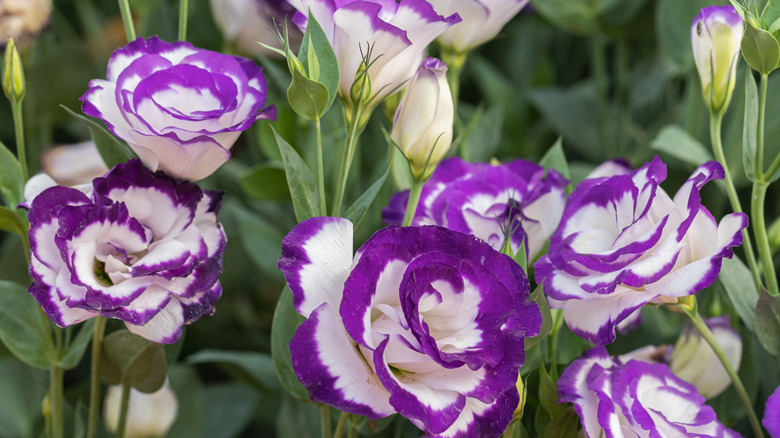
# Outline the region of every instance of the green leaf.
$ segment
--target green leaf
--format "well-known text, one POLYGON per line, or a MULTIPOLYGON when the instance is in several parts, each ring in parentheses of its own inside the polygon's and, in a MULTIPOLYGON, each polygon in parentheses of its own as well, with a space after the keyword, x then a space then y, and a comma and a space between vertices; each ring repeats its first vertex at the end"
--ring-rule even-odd
POLYGON ((675 158, 681 161, 696 167, 714 158, 707 148, 694 138, 686 131, 682 128, 676 125, 666 125, 651 142, 651 149, 658 151, 675 158))
POLYGON ((260 215, 248 210, 237 203, 229 203, 229 211, 234 214, 238 223, 238 230, 241 236, 241 243, 252 262, 267 276, 282 283, 282 277, 277 265, 281 252, 280 242, 285 235, 260 215))
POLYGON ((16 213, 16 212, 6 207, 0 206, 0 230, 4 230, 10 232, 23 236, 26 234, 26 227, 23 225, 22 220, 16 213))
POLYGON ((293 204, 297 221, 301 222, 309 218, 314 217, 319 215, 319 201, 317 195, 317 183, 312 173, 304 161, 291 145, 284 140, 275 130, 273 130, 275 139, 282 155, 287 181, 293 204))
MULTIPOLYGON (((523 269, 523 272, 528 273, 527 258, 527 254, 526 241, 525 237, 521 242, 521 244, 518 250, 515 254, 513 258, 516 263, 523 269)), ((506 246, 508 241, 511 248, 511 236, 507 236, 510 238, 505 240, 505 244, 506 246)))
POLYGON ((735 254, 731 259, 724 258, 719 278, 723 286, 726 293, 738 314, 742 320, 751 332, 755 332, 755 312, 758 296, 750 270, 745 265, 735 254))
POLYGON ((285 184, 286 179, 284 170, 274 165, 258 165, 239 176, 239 181, 242 188, 247 194, 257 199, 274 202, 285 202, 290 200, 290 193, 285 184))
POLYGON ((765 290, 762 290, 757 301, 756 310, 755 331, 758 338, 761 343, 768 352, 774 356, 780 356, 780 295, 774 296, 769 295, 765 290))
POLYGON ((190 364, 218 363, 225 367, 228 372, 239 380, 245 381, 261 392, 270 393, 278 392, 281 388, 279 381, 276 375, 273 361, 270 355, 266 353, 245 351, 228 351, 207 349, 198 352, 188 357, 186 361, 190 364))
POLYGON ((701 9, 711 4, 712 0, 659 0, 656 6, 655 29, 659 47, 662 54, 673 62, 680 71, 687 71, 693 67, 693 58, 690 39, 690 31, 692 22, 701 9))
POLYGON ((579 417, 571 405, 565 407, 565 411, 561 415, 551 420, 546 427, 543 436, 545 438, 577 438, 579 429, 580 421, 579 417))
POLYGON ((525 350, 527 351, 534 346, 538 344, 549 334, 552 329, 552 318, 549 306, 543 291, 543 284, 539 284, 531 294, 530 299, 536 303, 539 307, 542 319, 539 334, 533 337, 525 338, 525 350))
POLYGON ((104 162, 109 169, 118 164, 137 157, 127 144, 110 133, 102 126, 93 119, 79 114, 64 105, 60 105, 64 110, 77 119, 85 123, 90 133, 91 139, 95 144, 104 162))
POLYGON ((325 86, 328 92, 328 100, 320 115, 325 114, 334 101, 338 93, 339 85, 339 74, 338 61, 334 51, 328 40, 327 36, 312 14, 309 12, 306 27, 300 50, 298 55, 299 59, 307 61, 310 76, 325 86), (312 75, 312 60, 311 50, 314 50, 318 67, 319 75, 316 77, 312 75))
POLYGON ((366 212, 373 202, 377 194, 383 185, 392 168, 392 164, 391 162, 387 169, 382 176, 369 187, 347 210, 344 215, 344 217, 352 222, 355 230, 364 217, 366 212))
POLYGON ((758 110, 758 94, 755 79, 751 71, 746 71, 745 76, 745 106, 743 122, 743 165, 746 176, 751 181, 757 181, 757 172, 755 159, 757 148, 757 132, 758 110))
MULTIPOLYGON (((539 164, 544 167, 550 169, 554 169, 560 173, 565 178, 570 181, 571 181, 571 175, 568 163, 562 147, 562 139, 560 136, 550 149, 545 154, 540 161, 539 164)), ((571 182, 567 186, 566 191, 568 195, 573 189, 571 182)))
POLYGON ((550 375, 546 369, 545 365, 542 360, 539 369, 539 388, 538 392, 539 402, 543 410, 549 414, 551 419, 561 416, 563 412, 563 406, 559 405, 558 404, 557 376, 553 375, 550 375))
POLYGON ((767 74, 777 68, 780 57, 780 45, 773 35, 765 30, 754 27, 749 20, 745 22, 745 32, 741 44, 741 48, 743 56, 748 64, 754 69, 763 74, 767 74))
POLYGON ((80 362, 84 354, 87 347, 90 343, 94 330, 95 319, 93 318, 80 325, 78 333, 71 342, 67 350, 60 360, 58 365, 63 369, 68 370, 76 367, 80 362))
POLYGON ((306 119, 313 119, 321 116, 328 104, 329 93, 327 88, 323 83, 306 78, 298 69, 294 69, 292 76, 292 81, 287 91, 288 100, 292 109, 300 116, 306 119))
POLYGON ((260 394, 243 384, 236 382, 226 382, 207 386, 205 390, 205 398, 208 404, 205 414, 205 424, 201 432, 203 437, 210 438, 222 437, 226 438, 247 436, 242 434, 252 420, 258 416, 258 410, 260 402, 260 394))
POLYGON ((5 281, 0 281, 0 338, 11 353, 24 363, 39 369, 49 369, 56 361, 56 354, 51 334, 49 321, 44 315, 35 299, 30 295, 25 287, 16 283, 5 281))
POLYGON ((5 199, 8 206, 13 209, 24 200, 24 186, 25 182, 22 177, 21 168, 15 155, 11 153, 4 144, 0 141, 0 191, 5 199))
POLYGON ((534 10, 555 25, 565 31, 580 35, 593 35, 600 32, 598 16, 598 5, 593 0, 531 0, 534 10))
POLYGON ((0 436, 7 437, 34 437, 41 436, 40 431, 37 435, 35 431, 36 423, 42 422, 41 413, 41 404, 46 393, 44 383, 47 378, 45 373, 31 368, 10 357, 0 359, 0 407, 0 436))
POLYGON ((478 113, 480 116, 474 126, 469 126, 468 137, 461 138, 461 153, 466 161, 473 162, 486 161, 493 157, 500 144, 504 117, 504 107, 500 103, 493 106, 488 107, 484 114, 478 113))
POLYGON ((770 0, 765 6, 761 17, 766 24, 772 24, 776 22, 780 17, 780 1, 776 0, 770 0))
POLYGON ((271 333, 271 349, 273 361, 278 378, 284 388, 295 398, 302 401, 310 400, 308 392, 300 383, 292 367, 292 359, 289 345, 296 330, 305 319, 296 310, 293 303, 293 297, 289 287, 285 286, 279 298, 273 317, 271 333))
POLYGON ((123 329, 112 333, 106 336, 103 341, 103 347, 101 351, 101 377, 110 384, 127 384, 144 393, 152 393, 158 390, 164 384, 166 376, 166 362, 164 349, 162 344, 158 344, 123 329))

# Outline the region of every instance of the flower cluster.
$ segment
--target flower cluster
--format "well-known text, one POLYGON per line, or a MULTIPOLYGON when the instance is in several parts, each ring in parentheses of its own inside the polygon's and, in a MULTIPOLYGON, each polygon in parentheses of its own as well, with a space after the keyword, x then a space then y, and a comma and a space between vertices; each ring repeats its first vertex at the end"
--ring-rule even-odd
POLYGON ((722 258, 732 256, 732 248, 742 243, 741 230, 747 226, 747 217, 739 212, 725 215, 719 224, 701 203, 699 191, 710 180, 723 178, 723 168, 714 161, 700 166, 671 199, 660 186, 666 175, 666 166, 657 157, 632 173, 588 179, 582 182, 571 195, 564 211, 560 226, 551 238, 549 252, 534 265, 537 282, 544 282, 544 291, 552 308, 562 309, 567 324, 574 333, 599 345, 615 340, 615 326, 648 302, 676 302, 678 297, 690 295, 712 284, 719 274, 722 258))
POLYGON ((103 177, 94 180, 87 194, 75 189, 58 186, 47 188, 32 200, 29 211, 31 256, 30 273, 34 281, 29 290, 56 325, 65 327, 99 315, 123 320, 130 331, 155 342, 174 343, 181 337, 182 326, 214 312, 214 304, 222 292, 218 278, 222 269, 222 258, 226 243, 225 234, 216 217, 223 193, 203 190, 193 183, 177 181, 160 172, 151 173, 137 159, 116 166, 103 177))
POLYGON ((524 360, 524 338, 538 333, 542 318, 537 305, 529 300, 529 283, 520 266, 475 237, 437 227, 389 227, 377 232, 352 256, 352 223, 345 219, 321 217, 300 222, 283 241, 283 252, 279 264, 293 294, 296 310, 307 318, 298 329, 290 345, 294 370, 313 400, 374 419, 399 412, 432 436, 497 436, 506 428, 518 404, 517 373, 524 360))
POLYGON ((231 156, 229 150, 242 131, 247 129, 258 119, 276 118, 274 106, 266 107, 266 84, 261 68, 248 59, 195 48, 187 42, 169 43, 153 37, 148 39, 140 38, 114 52, 109 62, 106 80, 97 79, 90 82, 90 89, 81 97, 83 113, 103 120, 112 133, 125 140, 146 165, 153 170, 161 169, 178 179, 199 180, 211 174, 231 156))
POLYGON ((610 356, 604 347, 597 347, 585 353, 564 370, 558 382, 559 403, 572 402, 579 416, 584 430, 588 437, 611 436, 645 436, 674 437, 678 436, 739 437, 734 431, 726 428, 718 421, 712 408, 704 404, 704 398, 696 392, 695 387, 677 377, 664 365, 631 360, 624 363, 610 356))
MULTIPOLYGON (((475 235, 497 250, 502 248, 506 235, 510 235, 512 250, 516 252, 524 239, 530 259, 534 259, 558 225, 564 208, 566 180, 555 170, 545 170, 542 166, 522 160, 496 165, 485 163, 469 163, 457 158, 451 158, 441 162, 423 188, 413 225, 439 225, 454 230, 475 235)), ((383 219, 390 224, 401 224, 409 195, 408 190, 394 195, 383 212, 383 219)))

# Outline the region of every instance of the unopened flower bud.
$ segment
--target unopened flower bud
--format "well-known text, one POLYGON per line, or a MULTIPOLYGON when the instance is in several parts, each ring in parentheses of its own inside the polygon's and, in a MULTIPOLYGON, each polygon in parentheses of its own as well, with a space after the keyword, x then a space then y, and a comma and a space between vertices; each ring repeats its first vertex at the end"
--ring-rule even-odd
POLYGON ((24 97, 26 90, 25 79, 20 56, 13 39, 9 39, 5 50, 3 74, 3 90, 9 100, 16 102, 20 102, 24 97))
POLYGON ((401 150, 409 161, 412 174, 415 178, 428 178, 449 149, 452 141, 453 132, 454 106, 446 76, 447 66, 437 59, 429 57, 425 59, 405 91, 396 113, 391 134, 391 138, 401 150))
POLYGON ((367 102, 371 95, 371 84, 367 69, 365 62, 362 62, 355 75, 355 78, 350 90, 350 98, 352 103, 367 102))
POLYGON ((691 31, 691 42, 696 66, 701 80, 704 99, 710 111, 716 113, 726 109, 729 103, 735 85, 736 67, 740 50, 740 45, 744 30, 744 22, 733 6, 710 6, 701 10, 694 20, 691 31))
MULTIPOLYGON (((131 389, 128 405, 126 429, 124 437, 129 438, 141 438, 164 437, 167 433, 176 418, 178 407, 178 400, 167 379, 165 383, 157 392, 149 394, 143 393, 135 389, 131 389)), ((105 399, 104 412, 105 423, 109 430, 117 432, 122 389, 121 385, 108 387, 105 399)))

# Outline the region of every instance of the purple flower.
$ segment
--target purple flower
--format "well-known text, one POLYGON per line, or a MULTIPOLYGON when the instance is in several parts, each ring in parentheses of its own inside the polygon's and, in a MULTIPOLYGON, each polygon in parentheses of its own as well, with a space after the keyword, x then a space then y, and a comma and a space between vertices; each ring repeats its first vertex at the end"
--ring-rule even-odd
POLYGON ((229 150, 242 131, 247 129, 258 119, 275 119, 275 110, 273 106, 266 107, 266 84, 260 67, 247 59, 196 48, 186 42, 169 43, 153 37, 146 40, 140 38, 115 51, 109 61, 106 80, 97 79, 90 82, 90 89, 81 97, 83 113, 103 120, 111 132, 125 140, 146 165, 153 170, 160 169, 175 177, 190 180, 199 180, 211 174, 231 156, 229 150))
POLYGON ((677 377, 664 365, 631 360, 624 363, 608 354, 604 346, 592 349, 576 360, 563 372, 558 382, 559 403, 573 402, 587 437, 681 437, 685 436, 708 437, 738 437, 737 433, 724 427, 717 419, 712 408, 704 404, 704 398, 696 392, 695 387, 677 377))
POLYGON ((771 438, 780 438, 780 386, 774 392, 767 400, 765 407, 764 417, 762 421, 763 426, 767 429, 771 438))
POLYGON ((467 52, 495 37, 507 22, 513 18, 521 9, 528 4, 528 0, 430 0, 434 7, 438 12, 446 14, 458 13, 463 20, 459 23, 454 25, 439 36, 437 40, 441 45, 459 53, 467 52))
POLYGON ((436 13, 432 5, 424 0, 402 0, 398 3, 378 0, 288 0, 298 11, 293 20, 301 29, 305 28, 309 10, 323 29, 334 50, 338 61, 340 77, 339 93, 348 106, 352 105, 350 91, 367 50, 371 51, 371 65, 368 71, 370 83, 370 93, 367 100, 371 108, 387 96, 399 91, 406 82, 410 80, 422 62, 425 48, 442 32, 461 19, 455 14, 445 18, 436 13))
POLYGON ((472 236, 437 227, 389 227, 377 232, 352 257, 352 223, 342 218, 317 217, 302 222, 284 238, 279 266, 288 281, 297 311, 307 318, 297 331, 290 345, 294 370, 313 400, 373 419, 399 412, 431 436, 451 437, 470 436, 496 437, 506 428, 520 399, 516 387, 517 372, 524 361, 524 338, 538 333, 542 319, 537 305, 529 300, 529 283, 519 265, 472 236))
POLYGON ((724 178, 721 164, 709 161, 698 168, 672 199, 659 185, 666 178, 666 165, 657 158, 630 174, 584 180, 571 195, 558 228, 551 238, 549 252, 534 265, 537 282, 544 282, 544 291, 552 308, 561 309, 569 328, 578 335, 601 346, 615 339, 615 326, 647 302, 676 302, 678 297, 690 295, 712 284, 720 271, 722 258, 732 256, 732 248, 742 243, 741 230, 747 226, 747 216, 740 213, 725 215, 719 224, 700 202, 699 190, 710 180, 724 178))
MULTIPOLYGON (((527 238, 527 248, 530 260, 534 259, 558 225, 564 208, 565 200, 564 188, 567 182, 557 171, 551 169, 547 171, 539 165, 522 160, 496 165, 485 163, 469 163, 457 158, 450 158, 441 162, 424 186, 412 225, 439 225, 457 231, 473 234, 488 243, 496 250, 500 250, 504 243, 506 230, 511 230, 512 249, 517 252, 523 239, 527 238)), ((407 203, 409 190, 395 194, 383 212, 384 222, 401 225, 407 203)))
POLYGON ((192 183, 174 180, 159 172, 151 173, 137 159, 116 166, 103 177, 94 180, 90 194, 62 186, 49 187, 33 199, 29 213, 31 254, 30 273, 34 281, 29 290, 52 321, 63 328, 98 315, 123 320, 130 331, 155 342, 175 343, 181 335, 183 325, 213 313, 215 304, 222 291, 217 277, 221 274, 226 237, 216 217, 223 196, 222 192, 204 191, 192 183))
POLYGON ((691 42, 695 63, 700 77, 704 99, 711 111, 718 112, 728 106, 736 80, 736 69, 739 59, 741 43, 744 31, 744 22, 733 6, 712 6, 704 8, 694 19, 691 30, 691 42))

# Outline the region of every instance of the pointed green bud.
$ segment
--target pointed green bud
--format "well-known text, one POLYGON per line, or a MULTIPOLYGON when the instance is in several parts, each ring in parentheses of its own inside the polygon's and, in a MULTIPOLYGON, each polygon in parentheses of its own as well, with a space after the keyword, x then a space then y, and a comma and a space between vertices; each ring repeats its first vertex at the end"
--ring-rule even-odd
POLYGON ((371 95, 371 86, 370 79, 368 75, 366 63, 362 62, 356 73, 353 83, 350 90, 350 98, 353 104, 356 104, 360 102, 364 103, 368 101, 371 95))
POLYGON ((8 99, 14 102, 20 102, 24 97, 26 90, 25 80, 20 55, 12 38, 8 40, 5 52, 3 75, 3 90, 8 99))

